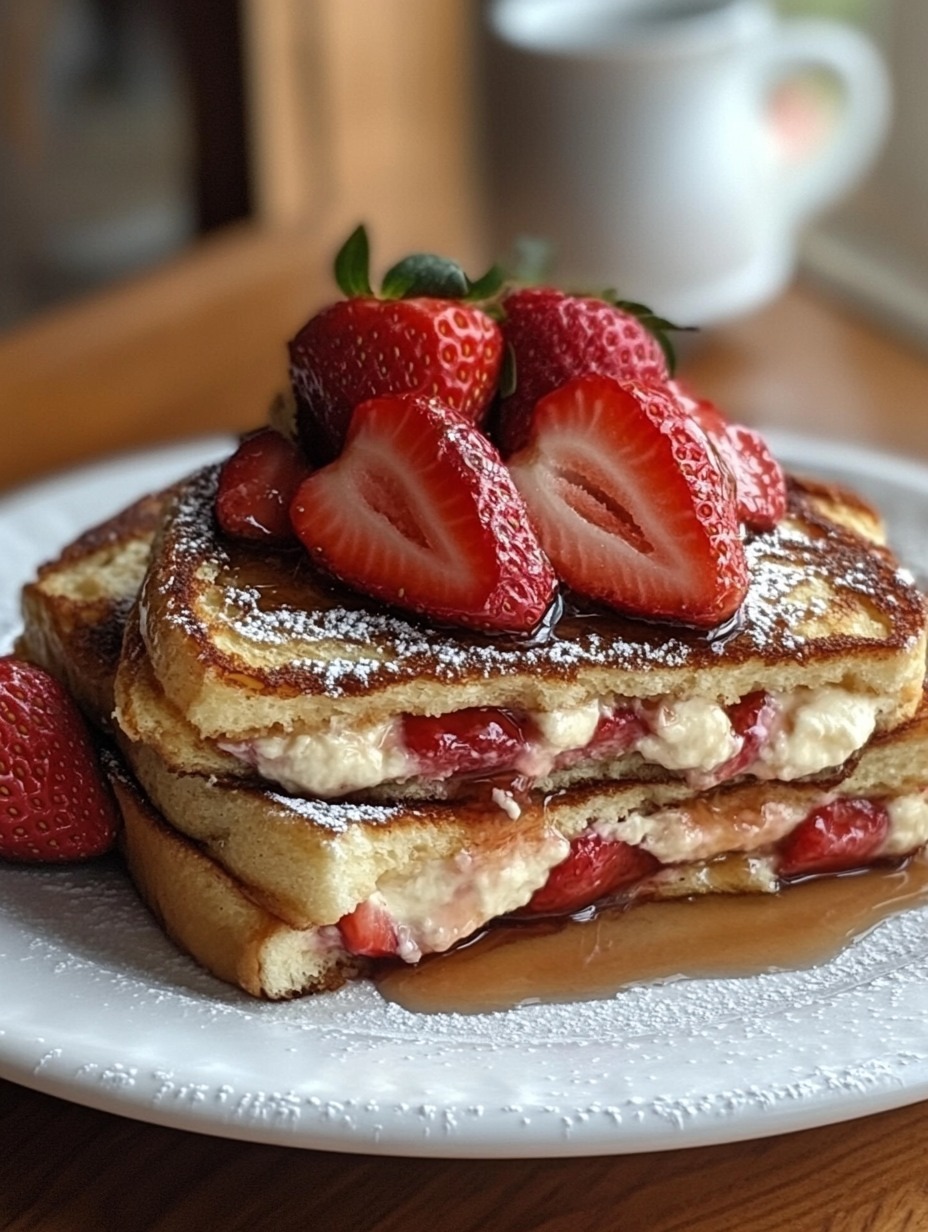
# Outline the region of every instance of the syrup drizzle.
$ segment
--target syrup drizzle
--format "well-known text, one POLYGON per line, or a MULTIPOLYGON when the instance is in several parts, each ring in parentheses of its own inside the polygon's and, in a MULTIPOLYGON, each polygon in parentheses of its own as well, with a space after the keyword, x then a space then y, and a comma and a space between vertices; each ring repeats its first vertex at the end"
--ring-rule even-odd
POLYGON ((388 967, 377 976, 382 997, 414 1012, 476 1014, 542 1002, 553 1003, 606 998, 631 985, 684 978, 731 978, 776 971, 806 969, 827 961, 888 916, 928 901, 928 862, 914 857, 902 866, 805 880, 772 895, 718 895, 640 904, 631 908, 604 910, 588 921, 546 922, 499 926, 471 944, 411 967, 388 967))

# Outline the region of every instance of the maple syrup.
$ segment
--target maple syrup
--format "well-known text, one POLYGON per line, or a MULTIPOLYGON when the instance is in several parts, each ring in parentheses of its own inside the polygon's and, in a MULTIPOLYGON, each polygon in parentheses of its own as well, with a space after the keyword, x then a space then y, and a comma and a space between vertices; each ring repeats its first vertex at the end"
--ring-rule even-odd
POLYGON ((539 1002, 564 1002, 605 998, 630 985, 679 978, 719 978, 747 976, 773 971, 806 969, 828 960, 883 919, 909 907, 928 902, 928 861, 911 858, 905 865, 801 881, 773 895, 717 895, 646 903, 628 908, 603 911, 590 920, 503 925, 489 931, 473 943, 413 967, 391 967, 380 974, 377 985, 384 998, 414 1012, 484 1013, 539 1002))

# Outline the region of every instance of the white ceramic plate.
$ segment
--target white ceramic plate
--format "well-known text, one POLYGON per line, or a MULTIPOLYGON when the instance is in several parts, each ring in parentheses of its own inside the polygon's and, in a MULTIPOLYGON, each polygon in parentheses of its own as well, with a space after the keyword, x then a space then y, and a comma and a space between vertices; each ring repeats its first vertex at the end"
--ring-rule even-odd
MULTIPOLYGON (((323 1149, 428 1156, 553 1156, 629 1152, 710 1144, 808 1128, 910 1103, 928 1096, 928 909, 915 909, 880 925, 833 961, 809 971, 732 980, 689 981, 632 989, 606 1002, 532 1007, 486 1016, 416 1016, 387 1003, 368 984, 281 1005, 257 1003, 214 980, 176 952, 151 922, 116 868, 0 869, 0 1075, 51 1094, 155 1123, 235 1138, 323 1149)), ((0 503, 0 531, 5 569, 0 595, 0 632, 6 646, 16 627, 19 584, 78 530, 225 448, 213 441, 108 462, 15 494, 0 503)), ((928 576, 928 468, 845 447, 783 437, 774 439, 780 454, 808 471, 849 478, 882 503, 898 544, 921 574, 928 576)))

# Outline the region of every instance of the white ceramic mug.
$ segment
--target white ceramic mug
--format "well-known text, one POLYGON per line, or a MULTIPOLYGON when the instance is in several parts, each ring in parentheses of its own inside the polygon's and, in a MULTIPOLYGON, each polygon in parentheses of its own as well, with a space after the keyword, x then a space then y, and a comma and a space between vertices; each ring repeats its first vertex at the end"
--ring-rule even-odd
POLYGON ((781 19, 765 0, 487 0, 484 66, 487 198, 492 241, 502 255, 520 234, 548 239, 557 255, 557 280, 588 289, 615 287, 623 298, 643 301, 680 324, 711 324, 757 307, 779 292, 793 274, 797 234, 803 223, 845 193, 870 165, 887 130, 891 93, 881 57, 864 35, 835 21, 781 19), (785 79, 811 69, 824 69, 842 86, 842 106, 823 147, 799 161, 786 156, 771 124, 771 93, 785 79))

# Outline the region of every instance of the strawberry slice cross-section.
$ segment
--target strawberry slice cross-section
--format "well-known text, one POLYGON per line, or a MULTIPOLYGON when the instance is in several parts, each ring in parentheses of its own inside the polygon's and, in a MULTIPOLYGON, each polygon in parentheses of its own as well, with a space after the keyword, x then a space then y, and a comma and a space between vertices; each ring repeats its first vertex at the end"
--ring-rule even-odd
POLYGON ((838 798, 814 809, 780 844, 779 873, 786 877, 840 872, 865 867, 876 857, 889 832, 890 818, 886 805, 882 801, 863 798, 838 798))
POLYGON ((569 854, 562 863, 553 868, 546 883, 535 892, 521 914, 565 914, 578 911, 647 877, 659 867, 657 859, 643 848, 617 840, 606 840, 592 831, 581 834, 571 842, 569 854))
POLYGON ((524 499, 540 541, 561 580, 575 592, 626 614, 711 628, 732 617, 746 596, 748 576, 734 493, 704 435, 678 405, 671 393, 660 386, 620 382, 608 377, 590 375, 574 379, 540 400, 534 410, 528 443, 509 460, 510 471, 524 499))
POLYGON ((290 510, 296 532, 313 559, 331 575, 371 597, 441 622, 494 632, 528 633, 538 625, 554 598, 557 581, 529 523, 524 504, 496 450, 475 426, 439 401, 415 395, 389 395, 364 402, 355 410, 343 452, 334 462, 310 475, 300 486, 290 510))

